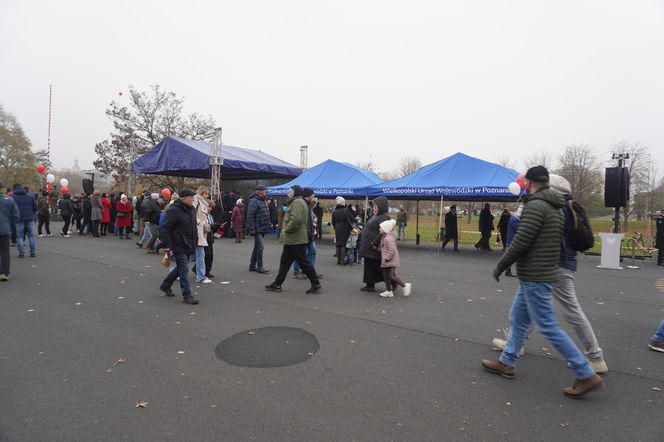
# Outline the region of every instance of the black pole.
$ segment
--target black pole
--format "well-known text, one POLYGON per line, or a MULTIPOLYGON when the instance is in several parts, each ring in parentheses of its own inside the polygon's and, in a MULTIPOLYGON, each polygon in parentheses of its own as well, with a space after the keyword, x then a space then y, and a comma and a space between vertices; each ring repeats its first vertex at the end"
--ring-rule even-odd
MULTIPOLYGON (((620 207, 615 207, 614 223, 613 232, 614 233, 620 233, 620 207)), ((623 177, 622 171, 623 161, 622 157, 619 157, 619 161, 618 165, 620 169, 620 173, 621 181, 623 177)), ((622 182, 621 183, 621 189, 622 187, 622 182)))
POLYGON ((419 245, 420 243, 419 224, 419 200, 417 200, 416 205, 416 245, 419 245))

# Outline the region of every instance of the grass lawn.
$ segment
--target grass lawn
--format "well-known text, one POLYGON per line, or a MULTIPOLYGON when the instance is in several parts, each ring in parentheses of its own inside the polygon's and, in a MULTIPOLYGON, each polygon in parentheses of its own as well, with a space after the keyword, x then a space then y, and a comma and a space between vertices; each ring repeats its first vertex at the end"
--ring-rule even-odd
MULTIPOLYGON (((465 215, 459 218, 458 222, 459 236, 459 243, 464 244, 471 245, 476 243, 480 239, 480 234, 477 230, 478 226, 478 217, 472 217, 469 224, 465 215)), ((417 226, 417 233, 419 233, 421 242, 438 242, 438 224, 439 218, 436 216, 422 216, 419 217, 419 226, 417 226)), ((639 221, 634 220, 630 220, 628 230, 625 234, 625 238, 622 245, 623 250, 622 255, 631 257, 632 252, 627 243, 630 238, 637 232, 646 235, 646 225, 647 221, 643 220, 639 221)), ((595 246, 586 253, 600 253, 601 249, 600 238, 596 235, 600 232, 611 232, 613 223, 610 219, 592 219, 591 224, 593 231, 596 236, 595 246)), ((648 246, 652 244, 654 235, 654 226, 652 226, 650 239, 644 238, 645 247, 636 246, 635 256, 650 258, 656 257, 657 251, 649 250, 648 246)), ((416 232, 416 223, 415 216, 411 215, 408 225, 407 235, 409 239, 414 240, 416 232)), ((323 223, 330 222, 330 214, 326 213, 323 218, 323 223)), ((495 231, 491 242, 492 246, 495 244, 496 235, 495 231)), ((392 218, 396 220, 396 214, 392 214, 392 218)), ((498 216, 495 221, 497 224, 498 216)))

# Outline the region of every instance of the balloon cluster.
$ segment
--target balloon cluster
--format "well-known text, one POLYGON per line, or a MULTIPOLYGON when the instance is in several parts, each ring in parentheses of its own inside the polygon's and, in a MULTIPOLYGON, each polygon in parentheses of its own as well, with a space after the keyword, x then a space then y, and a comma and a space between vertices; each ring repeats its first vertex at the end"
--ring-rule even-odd
MULTIPOLYGON (((49 194, 52 190, 52 185, 56 179, 55 175, 48 173, 46 177, 47 184, 46 189, 49 194)), ((60 180, 60 186, 61 186, 60 190, 63 195, 69 192, 68 186, 69 182, 65 177, 60 180)), ((40 164, 36 168, 37 174, 43 174, 46 169, 44 165, 40 164)))
POLYGON ((524 178, 523 176, 519 176, 516 181, 509 184, 508 189, 514 196, 519 196, 524 189, 525 191, 525 185, 524 178))

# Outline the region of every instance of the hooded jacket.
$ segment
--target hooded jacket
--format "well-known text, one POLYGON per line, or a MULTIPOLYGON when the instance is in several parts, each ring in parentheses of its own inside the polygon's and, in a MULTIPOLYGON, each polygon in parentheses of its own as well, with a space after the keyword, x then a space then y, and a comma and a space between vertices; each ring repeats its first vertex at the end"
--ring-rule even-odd
POLYGON ((13 189, 13 198, 19 210, 19 222, 25 222, 34 221, 34 214, 37 210, 37 205, 33 196, 27 192, 25 188, 21 186, 18 186, 13 189))
POLYGON ((308 204, 302 197, 298 195, 289 200, 288 209, 284 215, 283 220, 281 238, 285 245, 300 245, 309 243, 310 216, 308 204))
POLYGON ((394 224, 392 220, 389 220, 381 223, 380 228, 385 232, 382 236, 380 244, 381 252, 381 267, 385 268, 392 267, 397 268, 400 266, 400 262, 396 239, 396 235, 394 231, 394 224))
POLYGON ((388 213, 389 203, 386 197, 382 196, 375 199, 374 202, 378 207, 378 211, 367 222, 362 234, 362 238, 359 253, 361 257, 377 260, 381 260, 381 254, 380 249, 375 249, 371 246, 379 235, 379 227, 382 222, 390 219, 388 213))
POLYGON ((345 246, 350 235, 353 225, 351 221, 352 215, 349 209, 344 205, 337 205, 331 215, 331 219, 335 232, 335 240, 337 246, 345 246))
POLYGON ((64 194, 62 200, 60 200, 59 205, 60 213, 63 218, 67 218, 71 217, 74 213, 74 207, 69 194, 64 194))
POLYGON ((6 236, 11 234, 14 227, 19 221, 19 211, 13 199, 0 194, 0 235, 6 236))
POLYGON ((255 234, 271 232, 271 217, 270 210, 264 198, 261 198, 258 194, 254 193, 249 197, 247 211, 247 225, 249 232, 255 234))
POLYGON ((160 239, 163 243, 163 247, 171 249, 174 253, 194 255, 198 240, 196 213, 196 209, 185 204, 180 200, 176 200, 165 213, 164 223, 160 228, 160 239))
POLYGON ((562 210, 564 204, 561 196, 549 188, 543 188, 535 193, 527 196, 517 231, 510 246, 497 264, 497 268, 503 272, 516 261, 518 278, 522 281, 530 282, 553 283, 557 281, 562 237, 563 239, 564 217, 562 210))

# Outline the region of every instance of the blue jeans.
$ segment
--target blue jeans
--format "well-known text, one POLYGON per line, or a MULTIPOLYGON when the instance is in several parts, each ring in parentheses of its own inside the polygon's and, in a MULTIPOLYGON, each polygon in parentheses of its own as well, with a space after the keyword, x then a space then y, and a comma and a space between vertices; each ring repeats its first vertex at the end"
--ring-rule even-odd
POLYGON ((206 279, 205 250, 205 246, 197 246, 195 250, 196 270, 196 282, 200 283, 201 282, 206 279))
POLYGON ((263 266, 264 233, 254 233, 254 245, 251 256, 250 261, 250 268, 262 268, 263 266))
MULTIPOLYGON (((308 262, 314 266, 315 266, 316 260, 317 250, 315 241, 312 241, 312 242, 308 244, 306 249, 307 251, 307 258, 308 262)), ((297 261, 296 261, 293 268, 294 272, 298 273, 301 272, 301 268, 297 261)))
POLYGON ((17 248, 20 256, 25 254, 24 245, 24 237, 25 233, 27 233, 30 250, 30 254, 34 254, 36 250, 36 246, 33 229, 33 221, 27 221, 23 222, 19 222, 16 226, 17 240, 17 248))
POLYGON ((356 248, 348 248, 347 257, 348 266, 349 265, 353 265, 353 263, 357 262, 356 248))
POLYGON ((174 253, 175 265, 170 268, 166 277, 159 288, 163 291, 168 290, 179 276, 180 280, 180 286, 183 297, 186 298, 191 296, 191 292, 188 279, 188 272, 189 270, 188 265, 190 261, 190 255, 178 253, 174 253))
POLYGON ((152 237, 152 233, 151 224, 146 223, 144 227, 144 232, 142 238, 137 242, 142 245, 148 240, 152 237))
POLYGON ((505 365, 514 367, 519 356, 519 351, 523 347, 528 328, 532 322, 543 337, 545 337, 568 362, 569 366, 578 379, 586 379, 592 377, 595 373, 586 360, 583 354, 569 337, 559 326, 556 320, 552 304, 552 292, 554 287, 554 283, 539 283, 522 281, 516 293, 510 312, 510 320, 511 324, 506 345, 499 359, 505 365))
POLYGON ((664 320, 662 320, 654 334, 653 333, 652 340, 655 341, 660 342, 664 342, 664 320))
POLYGON ((406 225, 403 223, 398 223, 397 227, 398 229, 398 239, 401 239, 401 234, 403 230, 403 236, 405 241, 406 237, 406 225))

